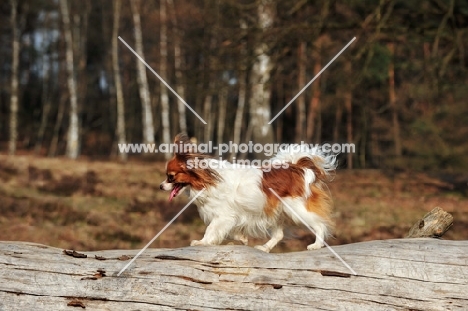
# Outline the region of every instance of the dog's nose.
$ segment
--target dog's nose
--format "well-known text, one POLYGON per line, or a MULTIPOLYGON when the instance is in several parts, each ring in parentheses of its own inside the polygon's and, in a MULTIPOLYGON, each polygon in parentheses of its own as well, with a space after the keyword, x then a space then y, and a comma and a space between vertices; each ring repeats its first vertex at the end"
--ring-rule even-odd
POLYGON ((160 189, 163 190, 163 184, 160 184, 160 189))

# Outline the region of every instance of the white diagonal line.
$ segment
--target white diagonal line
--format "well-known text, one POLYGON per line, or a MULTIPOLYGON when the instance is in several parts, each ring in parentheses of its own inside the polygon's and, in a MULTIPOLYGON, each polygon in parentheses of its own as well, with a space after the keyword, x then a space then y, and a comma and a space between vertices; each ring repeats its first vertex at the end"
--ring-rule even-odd
POLYGON ((128 264, 123 267, 121 271, 116 275, 119 276, 138 258, 154 241, 155 241, 175 220, 177 218, 188 208, 188 206, 205 190, 203 189, 197 193, 186 205, 178 214, 174 216, 172 220, 169 221, 166 225, 157 235, 140 250, 137 254, 128 264))
POLYGON ((305 85, 295 97, 291 99, 289 103, 273 118, 267 123, 270 124, 282 113, 290 106, 295 99, 301 95, 303 91, 319 77, 327 68, 338 56, 342 54, 346 48, 348 48, 351 43, 357 38, 355 37, 343 48, 342 48, 340 52, 325 66, 322 69, 307 85, 305 85))
POLYGON ((358 275, 357 274, 337 253, 318 235, 315 232, 307 223, 304 219, 297 214, 272 188, 269 188, 270 191, 290 210, 297 218, 301 220, 301 221, 316 237, 318 239, 339 259, 354 275, 358 275))
POLYGON ((145 60, 136 53, 119 35, 118 39, 125 44, 126 47, 133 52, 142 63, 165 85, 168 89, 172 91, 177 98, 182 102, 183 102, 185 106, 197 116, 205 125, 207 124, 193 108, 189 105, 186 102, 183 98, 178 95, 176 91, 172 89, 170 85, 160 76, 147 64, 145 60))

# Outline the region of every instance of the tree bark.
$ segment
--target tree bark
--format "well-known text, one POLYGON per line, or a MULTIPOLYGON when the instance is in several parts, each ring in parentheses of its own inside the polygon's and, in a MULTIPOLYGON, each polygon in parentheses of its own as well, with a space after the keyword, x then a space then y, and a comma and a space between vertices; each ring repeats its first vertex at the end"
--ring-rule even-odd
POLYGON ((419 238, 424 237, 439 238, 452 226, 453 222, 453 216, 445 211, 439 207, 435 207, 432 211, 428 213, 421 219, 415 223, 408 233, 407 238, 419 238))
MULTIPOLYGON (((121 0, 117 0, 113 3, 114 5, 113 23, 112 38, 112 64, 114 76, 114 81, 116 93, 116 99, 117 121, 116 131, 118 144, 126 144, 125 121, 125 107, 122 84, 121 80, 119 64, 118 51, 118 35, 120 15, 121 5, 121 0)), ((127 157, 127 153, 119 153, 119 157, 121 161, 126 161, 127 157)))
POLYGON ((18 136, 18 109, 19 93, 18 89, 19 83, 18 79, 19 63, 20 42, 18 24, 18 0, 10 0, 11 10, 12 43, 12 59, 11 86, 10 105, 9 128, 9 141, 8 152, 12 155, 16 153, 17 144, 18 136))
MULTIPOLYGON (((273 24, 274 15, 273 0, 260 0, 258 6, 257 11, 258 25, 260 31, 254 47, 255 59, 250 75, 251 90, 249 103, 250 107, 250 125, 252 128, 252 134, 254 142, 264 144, 273 142, 273 135, 272 126, 268 123, 271 118, 270 98, 271 94, 270 73, 273 65, 270 57, 267 44, 263 40, 265 33, 273 24)), ((255 156, 259 158, 264 158, 264 155, 256 154, 255 156)))
POLYGON ((214 115, 212 111, 213 97, 213 93, 215 88, 215 84, 216 74, 215 76, 216 68, 216 64, 215 57, 212 52, 216 47, 216 35, 214 31, 210 31, 208 32, 211 37, 209 40, 209 44, 210 48, 208 52, 207 61, 205 69, 208 73, 207 74, 208 81, 206 82, 207 84, 206 94, 204 100, 203 107, 204 115, 208 123, 204 127, 204 141, 207 142, 213 140, 213 130, 214 128, 212 124, 214 120, 214 115))
MULTIPOLYGON (((320 85, 321 77, 318 77, 312 85, 312 97, 310 103, 309 110, 307 116, 307 134, 306 132, 307 141, 312 141, 314 138, 314 134, 316 134, 316 128, 318 128, 318 118, 320 107, 320 98, 321 94, 320 89, 320 85)), ((322 39, 320 36, 316 41, 314 45, 314 52, 313 50, 314 60, 313 75, 314 77, 319 73, 322 68, 321 61, 321 53, 322 39)), ((318 139, 317 138, 317 142, 321 136, 316 135, 318 139)))
MULTIPOLYGON (((177 17, 175 13, 175 8, 173 0, 167 0, 167 2, 173 25, 173 33, 174 55, 174 64, 176 83, 175 90, 181 97, 185 99, 185 89, 183 81, 182 69, 184 66, 184 59, 182 55, 181 48, 181 40, 183 33, 178 27, 177 17)), ((187 133, 186 108, 183 102, 177 99, 178 106, 179 128, 180 132, 187 133)))
MULTIPOLYGON (((296 143, 299 143, 304 140, 304 133, 307 126, 305 120, 306 122, 306 114, 305 95, 304 91, 297 99, 297 109, 296 132, 296 143)), ((303 88, 305 84, 306 76, 305 78, 306 72, 305 68, 306 66, 306 44, 304 41, 300 41, 298 49, 298 84, 299 90, 303 88)))
POLYGON ((42 108, 41 120, 35 145, 35 155, 40 154, 45 133, 47 126, 48 117, 52 106, 51 99, 51 92, 50 88, 51 80, 50 73, 53 61, 51 60, 51 56, 46 53, 47 46, 45 45, 50 41, 50 37, 48 29, 50 17, 49 18, 50 13, 45 13, 45 26, 41 34, 44 38, 42 42, 41 48, 42 58, 41 56, 42 68, 42 94, 41 98, 42 108))
MULTIPOLYGON (((240 67, 238 71, 238 98, 236 111, 235 115, 233 135, 233 144, 240 144, 242 130, 244 109, 245 107, 247 87, 246 86, 247 72, 247 68, 246 64, 247 60, 246 45, 242 41, 240 48, 240 56, 241 54, 240 63, 240 67)), ((246 34, 247 25, 245 21, 241 20, 240 25, 243 32, 243 35, 245 38, 246 34)), ((231 150, 230 158, 237 157, 237 154, 231 150)))
POLYGON ((56 156, 57 152, 59 137, 60 133, 60 129, 62 125, 63 119, 65 112, 65 105, 66 99, 64 94, 61 94, 59 100, 57 116, 53 131, 53 135, 51 141, 48 154, 49 157, 52 157, 56 156))
POLYGON ((68 86, 70 98, 69 125, 67 139, 66 155, 70 158, 75 159, 78 157, 80 148, 79 135, 78 103, 77 98, 77 87, 75 77, 74 59, 73 48, 73 44, 70 21, 70 18, 67 0, 60 0, 60 9, 64 26, 64 34, 66 46, 66 62, 68 86))
POLYGON ((224 81, 219 81, 220 85, 220 88, 218 96, 218 109, 217 130, 217 144, 223 143, 223 137, 225 128, 226 120, 227 100, 228 92, 227 87, 228 86, 224 85, 224 81))
MULTIPOLYGON (((343 109, 343 105, 339 102, 337 101, 336 105, 335 116, 335 122, 333 130, 333 142, 337 143, 338 142, 340 141, 340 126, 342 121, 343 109)), ((337 89, 336 94, 336 98, 339 98, 339 92, 337 89)))
MULTIPOLYGON (((349 80, 344 91, 344 97, 345 107, 347 115, 346 121, 347 139, 347 144, 353 143, 353 136, 352 113, 352 81, 349 80)), ((351 76, 352 68, 350 60, 345 60, 345 72, 348 78, 351 76)), ((347 157, 347 168, 352 170, 353 166, 353 154, 348 152, 347 157)))
MULTIPOLYGON (((88 88, 88 74, 86 70, 87 58, 87 41, 89 18, 89 13, 91 5, 89 0, 82 0, 81 5, 80 12, 76 12, 73 17, 74 22, 72 25, 73 32, 72 33, 72 37, 74 40, 74 57, 77 61, 76 76, 75 80, 77 89, 77 106, 78 116, 82 112, 84 108, 90 108, 90 106, 86 104, 86 100, 88 88)), ((88 128, 82 126, 82 120, 78 119, 79 134, 78 141, 82 141, 82 137, 88 128)), ((88 110, 86 114, 91 115, 88 110)))
MULTIPOLYGON (((161 0, 160 3, 160 75, 164 78, 168 78, 167 69, 168 60, 167 41, 167 15, 166 0, 161 0)), ((160 87, 161 108, 162 128, 162 137, 163 143, 169 144, 171 142, 170 127, 170 121, 169 100, 167 87, 161 82, 160 87)), ((164 158, 168 159, 172 156, 170 155, 172 154, 166 153, 164 158)))
POLYGON ((395 89, 394 58, 395 49, 394 46, 394 42, 386 44, 389 50, 391 55, 388 69, 389 83, 389 102, 392 112, 393 137, 394 139, 395 155, 398 157, 402 155, 402 151, 400 133, 400 127, 398 117, 398 111, 397 106, 395 89))
MULTIPOLYGON (((150 95, 145 66, 140 60, 136 59, 137 65, 137 79, 139 87, 139 93, 142 106, 142 110, 143 142, 149 144, 154 143, 154 130, 153 117, 151 107, 150 95)), ((142 58, 144 59, 143 45, 141 27, 141 22, 139 10, 140 10, 140 0, 130 0, 133 22, 134 26, 135 48, 136 53, 142 58)), ((161 73, 163 77, 165 76, 161 73)))
POLYGON ((91 310, 315 310, 362 310, 366 311, 393 310, 465 310, 468 305, 466 277, 466 259, 468 251, 468 241, 453 241, 425 238, 370 241, 333 247, 333 250, 358 274, 355 275, 325 247, 319 250, 285 253, 264 253, 248 246, 223 246, 189 247, 174 249, 147 249, 120 277, 115 276, 139 250, 118 250, 66 253, 60 249, 37 244, 20 242, 0 242, 0 286, 0 310, 24 310, 31 306, 38 306, 46 310, 71 310, 70 305, 91 310))

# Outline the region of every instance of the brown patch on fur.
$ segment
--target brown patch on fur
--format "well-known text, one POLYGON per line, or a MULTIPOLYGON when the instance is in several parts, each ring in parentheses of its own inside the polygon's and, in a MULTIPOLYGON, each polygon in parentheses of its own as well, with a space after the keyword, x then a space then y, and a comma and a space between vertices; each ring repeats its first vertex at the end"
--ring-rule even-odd
POLYGON ((328 226, 333 227, 333 222, 330 216, 332 212, 333 202, 328 192, 329 191, 324 190, 321 186, 314 183, 310 186, 311 194, 307 200, 307 204, 306 207, 307 211, 315 213, 319 216, 326 222, 328 226))
POLYGON ((314 159, 309 158, 307 157, 303 157, 297 161, 297 165, 301 167, 311 169, 314 173, 316 176, 317 180, 327 181, 327 179, 328 175, 326 171, 316 164, 322 164, 324 160, 319 157, 314 157, 314 159))
POLYGON ((273 216, 276 212, 277 208, 279 204, 279 200, 273 192, 269 189, 271 188, 280 198, 289 197, 303 197, 305 193, 304 190, 304 172, 302 168, 294 164, 289 164, 288 169, 280 168, 276 169, 272 167, 271 171, 263 173, 262 184, 262 191, 267 195, 267 201, 264 208, 264 212, 269 216, 273 216))

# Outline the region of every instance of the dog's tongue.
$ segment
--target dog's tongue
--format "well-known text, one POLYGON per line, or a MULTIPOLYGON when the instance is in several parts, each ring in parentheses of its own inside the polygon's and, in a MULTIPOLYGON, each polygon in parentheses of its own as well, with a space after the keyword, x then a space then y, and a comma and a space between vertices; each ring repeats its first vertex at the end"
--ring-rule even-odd
POLYGON ((169 198, 169 202, 172 201, 172 200, 177 194, 180 188, 180 186, 179 185, 175 185, 170 194, 169 198))

